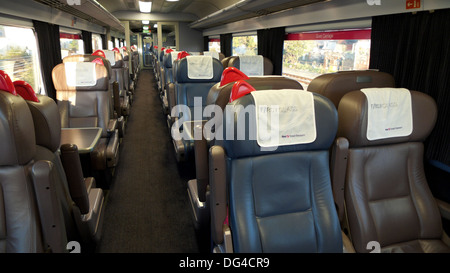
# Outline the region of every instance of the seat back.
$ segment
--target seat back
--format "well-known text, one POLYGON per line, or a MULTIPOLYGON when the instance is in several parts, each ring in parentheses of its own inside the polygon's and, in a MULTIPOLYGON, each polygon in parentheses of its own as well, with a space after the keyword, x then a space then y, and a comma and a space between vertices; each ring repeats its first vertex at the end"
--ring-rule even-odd
POLYGON ((119 89, 122 93, 125 89, 124 72, 124 67, 123 57, 121 53, 115 50, 102 50, 105 52, 106 58, 110 63, 112 70, 112 75, 111 80, 113 81, 117 81, 119 85, 119 89))
MULTIPOLYGON (((328 150, 335 137, 337 126, 337 112, 329 100, 319 95, 304 91, 292 89, 293 90, 269 90, 250 93, 233 101, 226 107, 223 123, 223 142, 218 146, 213 146, 210 151, 211 204, 216 204, 212 208, 212 237, 215 243, 221 243, 221 235, 225 219, 224 207, 228 204, 228 221, 231 229, 232 243, 234 252, 342 252, 342 236, 332 196, 328 162, 328 150), (285 111, 279 111, 280 131, 274 130, 275 135, 280 135, 278 147, 264 144, 264 138, 255 137, 261 133, 258 115, 269 112, 263 110, 257 113, 259 108, 266 109, 279 107, 285 111), (227 187, 226 191, 216 192, 224 182, 227 187), (227 202, 221 202, 217 195, 228 196, 227 202), (303 128, 304 134, 291 128, 296 127, 303 128), (286 133, 294 138, 282 137, 286 133), (295 136, 301 138, 294 141, 295 136)), ((272 116, 274 123, 279 119, 272 116)))
POLYGON ((271 60, 266 57, 259 55, 256 56, 233 56, 228 60, 227 67, 235 67, 239 69, 247 75, 250 76, 254 76, 273 75, 273 64, 271 60))
POLYGON ((61 128, 91 127, 101 127, 103 130, 102 137, 107 137, 108 133, 107 130, 111 114, 111 98, 109 76, 107 68, 103 65, 98 65, 94 63, 87 63, 65 62, 54 67, 52 74, 53 83, 57 92, 57 101, 61 118, 61 128), (77 72, 84 71, 86 67, 90 69, 88 74, 78 74, 80 78, 77 78, 77 72))
POLYGON ((357 252, 368 252, 367 246, 371 240, 379 243, 383 252, 429 252, 450 251, 440 241, 442 234, 441 221, 438 208, 428 187, 423 168, 423 142, 433 129, 437 116, 437 108, 433 99, 424 93, 402 89, 377 89, 366 91, 353 91, 343 96, 339 104, 339 127, 337 136, 348 138, 349 145, 345 193, 346 208, 351 239, 357 252), (379 98, 383 99, 387 96, 391 97, 388 102, 378 103, 379 98), (383 127, 376 126, 381 120, 383 127))
POLYGON ((13 84, 9 77, 6 78, 0 74, 0 126, 1 128, 0 133, 2 141, 0 148, 0 253, 35 252, 43 252, 45 249, 43 245, 43 240, 38 211, 34 194, 31 176, 31 171, 34 163, 33 158, 36 151, 36 141, 35 143, 33 120, 30 111, 25 100, 16 93, 13 84))
POLYGON ((318 93, 330 99, 337 109, 340 100, 346 93, 364 88, 387 87, 395 87, 395 81, 392 75, 387 73, 373 70, 367 70, 365 71, 361 70, 359 71, 342 71, 334 73, 323 74, 313 79, 308 86, 308 91, 318 93))
MULTIPOLYGON (((176 73, 175 80, 175 99, 176 97, 175 105, 180 105, 180 104, 188 106, 192 114, 194 109, 194 102, 195 98, 200 98, 202 102, 202 109, 206 104, 206 98, 211 87, 218 82, 219 82, 223 71, 223 66, 219 60, 208 56, 188 56, 178 61, 177 62, 175 73, 176 73), (191 58, 199 60, 207 60, 201 64, 207 66, 211 69, 209 75, 205 77, 192 77, 191 73, 193 68, 190 66, 189 61, 191 58)), ((203 68, 197 68, 200 73, 203 73, 203 68)))
POLYGON ((249 77, 237 68, 233 67, 227 67, 224 71, 220 82, 211 87, 210 92, 208 93, 206 105, 219 105, 223 111, 229 101, 232 89, 235 82, 239 80, 244 80, 247 82, 257 90, 284 89, 303 89, 302 85, 295 79, 282 76, 255 76, 249 77))

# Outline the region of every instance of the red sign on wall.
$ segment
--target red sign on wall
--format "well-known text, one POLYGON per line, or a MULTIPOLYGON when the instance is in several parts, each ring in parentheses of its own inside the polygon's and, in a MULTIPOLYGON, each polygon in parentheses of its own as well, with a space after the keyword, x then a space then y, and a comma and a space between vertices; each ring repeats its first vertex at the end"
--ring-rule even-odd
POLYGON ((421 1, 419 0, 406 0, 406 9, 416 9, 421 7, 421 1))

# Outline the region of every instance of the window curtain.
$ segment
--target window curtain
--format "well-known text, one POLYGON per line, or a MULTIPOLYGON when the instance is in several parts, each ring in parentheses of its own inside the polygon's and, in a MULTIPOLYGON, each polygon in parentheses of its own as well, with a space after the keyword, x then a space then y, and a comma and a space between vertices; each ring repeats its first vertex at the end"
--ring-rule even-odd
POLYGON ((450 38, 450 8, 431 12, 425 11, 414 14, 408 13, 373 17, 372 23, 370 68, 386 72, 394 76, 397 86, 426 93, 433 97, 437 104, 438 110, 438 116, 436 126, 425 142, 425 157, 429 160, 436 160, 450 166, 450 128, 449 124, 450 120, 450 38))
POLYGON ((232 34, 221 34, 220 36, 220 40, 221 54, 222 52, 225 56, 226 57, 232 56, 232 34))
POLYGON ((62 62, 60 40, 60 34, 58 25, 50 24, 45 22, 33 20, 33 24, 38 40, 39 49, 40 55, 41 71, 43 82, 46 92, 48 96, 56 101, 56 91, 53 84, 52 75, 52 71, 55 66, 62 62))
POLYGON ((107 42, 106 35, 104 34, 99 35, 101 36, 102 42, 102 49, 107 49, 107 42))
POLYGON ((271 60, 273 64, 273 75, 282 75, 282 67, 283 51, 285 32, 284 26, 279 28, 267 29, 262 29, 257 31, 258 51, 258 55, 261 55, 271 60))
POLYGON ((203 39, 203 51, 209 51, 209 36, 204 36, 203 39))
POLYGON ((88 31, 82 31, 82 37, 84 45, 84 50, 85 54, 91 54, 93 53, 92 44, 92 33, 88 31))

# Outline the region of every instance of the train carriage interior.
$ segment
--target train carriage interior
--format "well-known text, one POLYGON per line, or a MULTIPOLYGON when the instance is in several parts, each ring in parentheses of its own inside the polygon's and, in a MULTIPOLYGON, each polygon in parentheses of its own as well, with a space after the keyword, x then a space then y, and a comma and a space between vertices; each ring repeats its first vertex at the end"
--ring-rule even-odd
POLYGON ((270 258, 283 261, 283 256, 270 256, 275 253, 289 253, 290 264, 301 253, 340 253, 350 261, 353 253, 450 253, 450 1, 444 0, 139 0, 0 0, 0 244, 1 253, 145 253, 183 254, 175 259, 174 270, 190 267, 268 269, 270 258), (218 261, 222 257, 239 257, 238 263, 218 261), (215 264, 199 263, 204 256, 214 260, 215 264), (245 256, 228 256, 240 253, 254 258, 241 263, 245 256))

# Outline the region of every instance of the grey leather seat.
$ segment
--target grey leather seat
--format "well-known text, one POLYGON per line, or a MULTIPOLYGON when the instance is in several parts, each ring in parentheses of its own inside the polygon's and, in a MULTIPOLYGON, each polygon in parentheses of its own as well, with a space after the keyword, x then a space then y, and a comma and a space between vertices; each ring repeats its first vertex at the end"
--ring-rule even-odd
MULTIPOLYGON (((127 118, 130 113, 130 107, 131 107, 129 94, 125 88, 124 73, 124 64, 122 55, 117 48, 117 50, 103 50, 107 55, 106 59, 110 62, 112 71, 111 81, 118 83, 119 87, 119 92, 121 111, 121 115, 127 118)), ((94 54, 95 56, 95 51, 94 54)))
POLYGON ((92 81, 87 86, 72 82, 65 75, 75 75, 78 63, 71 63, 75 66, 68 66, 68 63, 62 63, 53 68, 52 75, 53 81, 57 94, 57 102, 60 114, 62 128, 93 127, 98 127, 102 128, 102 133, 101 138, 91 155, 91 163, 93 169, 99 171, 106 176, 109 180, 113 169, 117 164, 119 160, 119 133, 117 127, 117 120, 111 119, 110 108, 111 103, 109 89, 110 83, 107 68, 103 65, 95 65, 93 69, 95 74, 90 76, 92 81))
POLYGON ((43 95, 35 95, 34 91, 30 85, 22 82, 14 82, 17 91, 21 96, 25 98, 33 118, 36 142, 36 153, 34 157, 35 161, 44 160, 51 162, 56 170, 57 175, 54 176, 57 195, 61 204, 68 241, 75 241, 83 243, 82 249, 89 248, 93 248, 100 239, 103 219, 104 201, 104 195, 102 189, 96 187, 95 179, 91 177, 84 178, 82 171, 80 159, 76 146, 69 144, 60 147, 61 133, 61 123, 57 105, 51 98, 43 95))
MULTIPOLYGON (((369 107, 367 98, 364 92, 358 90, 345 94, 340 101, 338 110, 339 122, 338 137, 346 138, 349 144, 347 168, 345 178, 345 201, 349 232, 356 252, 369 252, 368 243, 374 241, 379 244, 381 252, 450 252, 448 236, 443 232, 440 211, 449 214, 443 203, 434 199, 428 187, 423 167, 424 141, 433 129, 437 118, 437 109, 435 101, 429 96, 423 93, 415 91, 408 91, 411 99, 412 130, 410 134, 404 134, 393 137, 373 138, 368 139, 368 111, 369 107)), ((390 101, 395 108, 401 103, 395 101, 390 101)))
MULTIPOLYGON (((175 108, 172 108, 170 115, 171 121, 178 122, 178 126, 172 122, 168 122, 173 132, 175 130, 183 131, 183 134, 190 132, 190 130, 185 128, 183 123, 188 122, 191 129, 195 123, 203 121, 203 110, 206 105, 206 101, 210 88, 220 80, 223 70, 223 66, 219 60, 208 56, 194 56, 200 58, 204 58, 212 61, 212 78, 198 79, 189 77, 188 56, 187 57, 177 61, 174 78, 175 101, 175 105, 183 105, 189 113, 176 113, 175 108), (195 109, 195 101, 201 102, 201 106, 195 109), (202 117, 195 117, 194 114, 198 112, 201 113, 202 117), (183 115, 191 115, 188 117, 183 115)), ((178 139, 174 138, 172 134, 176 157, 178 161, 185 161, 192 157, 193 147, 194 144, 192 140, 186 138, 178 139)))
MULTIPOLYGON (((208 233, 209 229, 209 225, 210 207, 208 197, 209 177, 208 151, 210 147, 214 145, 214 139, 206 140, 203 134, 203 129, 204 123, 193 129, 194 133, 190 135, 195 135, 195 131, 199 131, 202 135, 202 139, 192 140, 194 143, 194 153, 196 173, 196 178, 188 181, 188 192, 193 211, 195 227, 202 233, 208 233)), ((244 81, 253 87, 255 91, 279 89, 303 89, 302 85, 297 81, 293 79, 280 76, 272 76, 248 77, 235 67, 227 67, 222 74, 222 78, 220 82, 211 87, 206 100, 206 105, 217 105, 223 112, 230 100, 231 94, 239 89, 238 81, 242 82, 244 81)), ((215 120, 215 126, 218 126, 222 120, 215 120)))
POLYGON ((99 55, 84 54, 77 54, 75 55, 66 56, 63 60, 63 63, 68 62, 97 62, 97 63, 105 66, 108 72, 109 86, 109 90, 108 90, 110 101, 109 105, 110 109, 109 113, 112 120, 117 120, 117 128, 119 132, 119 136, 122 138, 125 134, 126 125, 126 121, 125 117, 122 113, 123 106, 121 104, 120 96, 120 92, 118 82, 115 81, 113 77, 113 71, 110 62, 106 58, 99 55))
MULTIPOLYGON (((320 75, 312 80, 308 86, 308 91, 317 93, 326 97, 332 101, 336 108, 338 108, 340 100, 346 93, 364 88, 389 87, 395 87, 395 81, 392 75, 387 73, 374 70, 356 70, 352 71, 342 71, 320 75)), ((345 168, 348 146, 348 141, 344 138, 337 138, 331 150, 331 168, 333 189, 333 193, 336 206, 341 223, 344 224, 344 197, 343 192, 344 186, 345 168)))
MULTIPOLYGON (((223 143, 217 142, 210 150, 209 160, 211 203, 211 236, 215 252, 249 252, 253 253, 270 252, 343 252, 342 234, 333 201, 329 171, 329 148, 334 140, 337 128, 337 111, 329 100, 320 95, 301 91, 297 92, 311 94, 314 107, 315 120, 316 138, 311 143, 279 146, 276 150, 263 150, 251 136, 256 136, 256 126, 257 121, 254 111, 255 102, 253 93, 265 96, 270 91, 258 91, 242 97, 230 103, 224 112, 223 129, 223 143), (237 130, 243 129, 239 119, 244 112, 249 113, 245 123, 245 138, 239 141, 237 130), (234 130, 232 137, 226 136, 229 130, 234 130), (231 118, 227 120, 228 113, 231 118)), ((279 98, 272 98, 273 105, 279 105, 279 98)), ((282 94, 285 90, 276 90, 282 94)), ((293 104, 293 109, 299 105, 293 104)))
POLYGON ((33 121, 32 116, 25 100, 17 94, 11 79, 0 70, 0 120, 2 145, 0 145, 0 190, 1 194, 0 201, 0 253, 23 253, 64 252, 67 244, 64 223, 61 216, 61 208, 57 200, 54 182, 51 178, 54 170, 52 163, 45 161, 35 161, 36 145, 33 121))

